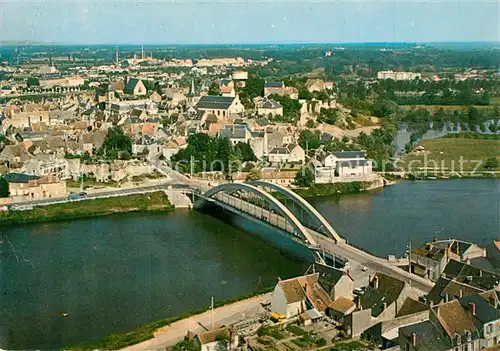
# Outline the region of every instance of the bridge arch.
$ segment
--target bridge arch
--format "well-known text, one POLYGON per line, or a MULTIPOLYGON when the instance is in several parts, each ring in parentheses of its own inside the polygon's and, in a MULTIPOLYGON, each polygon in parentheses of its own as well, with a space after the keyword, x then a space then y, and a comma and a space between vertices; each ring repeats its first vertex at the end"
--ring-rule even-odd
POLYGON ((274 197, 265 191, 255 186, 248 183, 224 183, 208 190, 203 196, 207 198, 214 198, 215 195, 221 192, 232 192, 242 190, 256 195, 268 203, 283 217, 292 225, 295 231, 303 240, 307 241, 310 245, 314 246, 316 245, 316 241, 311 233, 307 230, 290 210, 274 197))
POLYGON ((290 199, 309 215, 312 218, 319 223, 324 230, 320 232, 325 234, 329 237, 333 239, 338 243, 344 241, 340 236, 326 220, 312 205, 303 198, 294 192, 282 186, 265 181, 257 180, 250 183, 256 186, 271 189, 281 194, 290 199))

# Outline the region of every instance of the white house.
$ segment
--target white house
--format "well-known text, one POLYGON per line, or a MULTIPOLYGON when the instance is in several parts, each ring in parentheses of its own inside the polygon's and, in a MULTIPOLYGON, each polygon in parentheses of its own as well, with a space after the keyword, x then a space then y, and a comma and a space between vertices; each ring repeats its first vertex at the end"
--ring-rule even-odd
POLYGON ((257 101, 257 108, 258 114, 263 116, 267 116, 270 114, 273 116, 282 116, 283 114, 283 106, 277 101, 273 99, 267 98, 269 97, 265 97, 260 100, 262 101, 257 101))
POLYGON ((227 137, 234 146, 239 142, 246 143, 251 139, 251 133, 247 125, 232 124, 234 125, 227 125, 219 131, 219 136, 223 137, 227 137))
POLYGON ((276 286, 272 294, 271 307, 272 311, 289 318, 293 317, 298 315, 306 310, 306 296, 305 292, 297 278, 280 281, 276 286))
POLYGON ((319 272, 305 275, 278 282, 272 294, 271 303, 271 310, 287 318, 291 318, 299 315, 309 310, 316 310, 316 312, 323 313, 332 301, 329 295, 322 287, 319 282, 319 272))
POLYGON ((217 351, 222 349, 225 350, 233 350, 237 348, 239 342, 239 338, 235 330, 227 327, 220 328, 198 334, 194 339, 194 343, 197 349, 203 351, 217 351))
POLYGON ((286 144, 281 147, 276 147, 272 149, 269 153, 268 157, 270 162, 274 163, 295 162, 305 162, 305 151, 300 145, 296 144, 286 144))
POLYGON ((228 118, 232 115, 242 113, 245 109, 238 96, 233 97, 229 96, 213 96, 205 95, 207 96, 202 96, 196 105, 197 109, 203 111, 207 111, 212 114, 216 115, 218 118, 223 120, 228 118))
POLYGON ((365 157, 365 152, 361 151, 349 151, 345 152, 334 152, 328 155, 323 159, 322 164, 316 167, 316 183, 326 183, 333 182, 339 178, 364 177, 372 174, 372 162, 365 157))

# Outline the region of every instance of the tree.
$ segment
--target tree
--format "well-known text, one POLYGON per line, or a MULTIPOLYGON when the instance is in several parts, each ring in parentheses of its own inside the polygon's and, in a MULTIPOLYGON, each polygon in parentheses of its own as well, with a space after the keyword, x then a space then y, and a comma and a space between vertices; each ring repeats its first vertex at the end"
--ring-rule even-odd
POLYGON ((27 80, 27 87, 30 88, 34 86, 40 86, 40 83, 38 78, 34 77, 29 77, 27 80))
POLYGON ((110 159, 116 159, 120 152, 126 151, 130 153, 132 152, 132 142, 131 138, 125 135, 123 131, 120 127, 112 127, 108 129, 108 133, 101 148, 99 153, 110 159))
POLYGON ((273 94, 268 97, 279 102, 283 107, 283 114, 284 122, 292 123, 296 121, 300 114, 300 110, 302 106, 300 102, 287 96, 281 96, 277 94, 273 94))
POLYGON ((235 147, 234 149, 236 156, 239 160, 243 162, 250 161, 256 161, 257 159, 249 143, 238 142, 235 147))
POLYGON ((247 80, 244 88, 238 88, 238 93, 241 101, 245 108, 252 109, 254 108, 254 104, 253 99, 258 96, 262 96, 264 89, 264 79, 254 75, 247 80))
POLYGON ((306 127, 311 128, 311 129, 315 127, 315 123, 314 120, 311 119, 306 122, 306 127))
POLYGON ((338 118, 339 114, 339 113, 338 109, 332 108, 321 108, 320 111, 320 115, 318 118, 318 122, 323 123, 334 125, 338 118))
POLYGON ((230 174, 229 166, 229 162, 231 154, 232 148, 232 146, 230 140, 226 137, 219 137, 221 138, 217 138, 216 153, 217 160, 220 161, 223 167, 222 171, 226 174, 230 174))
POLYGON ((304 149, 309 150, 313 150, 317 149, 320 145, 319 133, 308 130, 303 130, 299 135, 298 144, 304 149))
POLYGON ((310 167, 303 167, 296 175, 293 183, 298 186, 305 187, 311 187, 314 183, 314 174, 310 167))
POLYGON ((489 170, 495 169, 499 167, 499 162, 497 158, 493 157, 489 158, 488 158, 483 165, 483 168, 489 170))
POLYGON ((389 100, 377 100, 373 106, 372 111, 373 115, 377 117, 386 117, 396 112, 397 108, 397 104, 393 101, 389 100))
POLYGON ((215 82, 213 82, 210 86, 209 88, 208 95, 215 96, 219 96, 221 95, 220 86, 215 82))
POLYGON ((243 168, 242 171, 245 172, 249 172, 253 169, 255 168, 255 164, 252 162, 247 162, 243 168))
POLYGON ((8 197, 10 193, 9 190, 9 185, 7 181, 4 177, 0 177, 0 197, 8 197))
POLYGON ((125 151, 120 152, 119 156, 121 160, 130 160, 131 156, 130 152, 126 151, 128 150, 123 150, 125 151))
POLYGON ((258 168, 254 168, 252 169, 251 169, 246 178, 246 181, 252 181, 262 179, 262 175, 260 169, 258 168))

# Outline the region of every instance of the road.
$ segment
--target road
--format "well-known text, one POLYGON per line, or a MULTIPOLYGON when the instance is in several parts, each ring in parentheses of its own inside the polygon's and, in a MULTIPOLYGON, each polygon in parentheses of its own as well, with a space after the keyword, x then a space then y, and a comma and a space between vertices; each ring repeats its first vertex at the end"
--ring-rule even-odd
POLYGON ((75 201, 83 201, 93 199, 120 196, 163 190, 170 188, 175 189, 194 189, 207 188, 203 185, 196 181, 191 180, 178 172, 171 169, 162 163, 158 163, 156 166, 163 174, 167 176, 167 179, 155 182, 140 184, 133 187, 121 188, 109 188, 101 190, 88 190, 86 196, 78 199, 70 200, 66 197, 55 197, 47 199, 28 201, 13 202, 12 205, 23 206, 34 206, 47 205, 75 201))
MULTIPOLYGON (((412 286, 420 292, 425 293, 429 292, 434 284, 430 281, 410 273, 384 259, 372 255, 354 247, 346 243, 338 243, 334 240, 312 230, 308 229, 312 236, 316 242, 311 242, 311 244, 325 251, 338 257, 344 257, 349 260, 350 266, 354 273, 361 276, 357 271, 364 267, 368 268, 368 272, 374 273, 380 272, 398 279, 402 281, 409 281, 412 286)), ((254 205, 234 196, 225 195, 216 197, 218 201, 223 201, 229 204, 234 208, 258 218, 266 218, 269 224, 289 232, 290 226, 285 218, 278 214, 264 209, 258 206, 254 205)), ((369 277, 365 277, 366 281, 362 284, 367 285, 369 277)))

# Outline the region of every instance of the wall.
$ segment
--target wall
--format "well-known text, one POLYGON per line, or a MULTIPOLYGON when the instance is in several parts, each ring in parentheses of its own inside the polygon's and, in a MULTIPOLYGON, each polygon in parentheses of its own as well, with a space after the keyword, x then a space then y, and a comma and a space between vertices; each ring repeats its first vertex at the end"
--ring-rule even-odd
POLYGON ((272 295, 271 302, 271 307, 272 311, 286 316, 288 318, 295 316, 303 310, 305 306, 304 306, 303 302, 298 302, 290 304, 287 303, 285 296, 278 282, 275 288, 272 295))
POLYGON ((344 323, 344 328, 348 333, 349 336, 354 337, 359 337, 364 331, 372 326, 374 322, 372 320, 371 313, 371 309, 364 309, 366 310, 356 311, 350 315, 345 318, 344 323))
POLYGON ((334 288, 332 299, 334 300, 339 297, 346 297, 352 299, 353 299, 353 288, 354 290, 353 281, 347 275, 343 275, 339 281, 337 283, 334 288))
POLYGON ((426 311, 420 312, 405 316, 400 317, 387 321, 381 322, 381 334, 385 333, 393 329, 398 328, 404 325, 414 324, 425 321, 429 319, 429 312, 427 309, 426 311))
POLYGON ((358 176, 367 174, 372 173, 372 166, 371 162, 368 163, 364 165, 356 165, 355 162, 357 161, 352 161, 353 163, 351 164, 355 167, 349 166, 341 166, 339 163, 337 166, 337 172, 341 178, 342 177, 358 176))
POLYGON ((272 294, 271 303, 271 307, 272 311, 280 314, 285 315, 287 314, 287 303, 283 292, 279 284, 277 284, 272 294))
POLYGON ((267 155, 267 146, 266 139, 265 137, 263 138, 253 138, 249 140, 250 147, 251 147, 255 155, 258 159, 260 159, 265 155, 267 155))
POLYGON ((275 163, 279 163, 288 162, 290 155, 290 154, 286 153, 288 154, 269 154, 269 161, 275 163))
POLYGON ((283 114, 283 107, 277 108, 270 108, 270 109, 258 107, 258 114, 263 116, 267 116, 270 114, 274 116, 282 116, 283 114))
POLYGON ((289 161, 294 162, 300 162, 300 161, 304 162, 305 160, 305 152, 303 148, 299 146, 296 146, 291 152, 290 154, 289 161))

